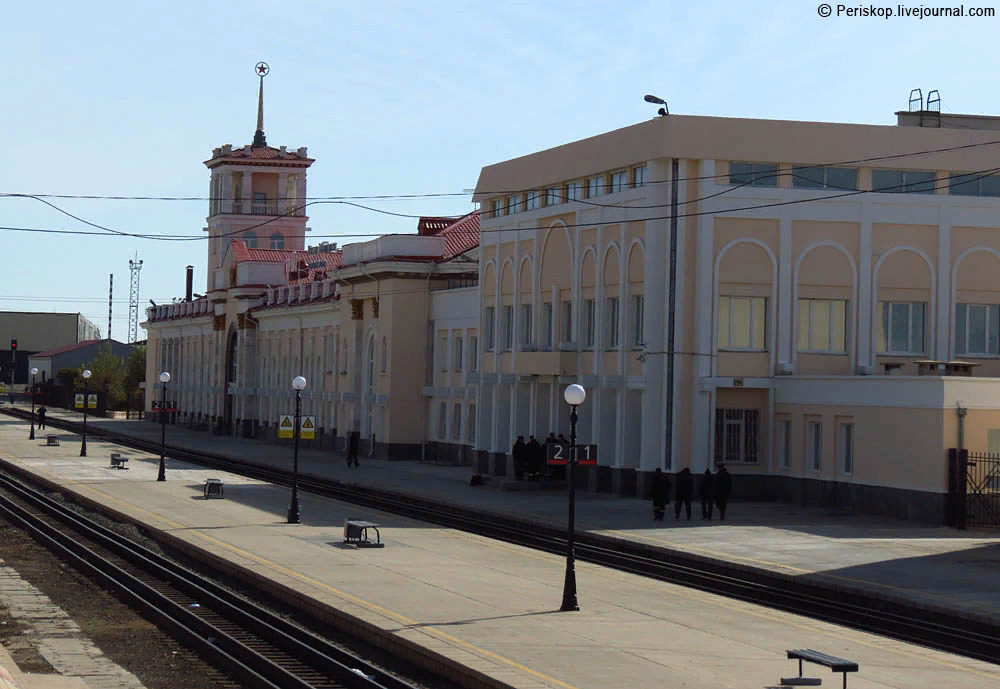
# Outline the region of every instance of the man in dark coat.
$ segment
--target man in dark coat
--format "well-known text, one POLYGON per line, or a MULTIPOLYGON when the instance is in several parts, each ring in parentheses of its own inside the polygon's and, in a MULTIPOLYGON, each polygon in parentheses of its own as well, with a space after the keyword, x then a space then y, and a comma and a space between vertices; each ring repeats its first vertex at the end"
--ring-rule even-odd
POLYGON ((545 444, 547 445, 553 443, 557 443, 558 441, 554 432, 550 432, 548 436, 545 440, 545 444))
POLYGON ((563 433, 559 433, 558 438, 558 442, 561 443, 568 444, 569 440, 565 437, 563 433))
POLYGON ((530 435, 527 447, 528 469, 527 468, 528 477, 532 479, 539 479, 545 462, 545 450, 533 435, 530 435))
POLYGON ((523 480, 525 471, 527 448, 522 435, 518 437, 512 448, 511 454, 514 467, 515 480, 523 480))
POLYGON ((40 430, 45 429, 45 419, 47 411, 46 407, 42 406, 37 410, 39 428, 40 430))
POLYGON ((714 496, 715 481, 715 477, 713 476, 710 468, 706 468, 705 472, 701 479, 699 489, 703 520, 711 520, 713 512, 715 495, 714 496))
POLYGON ((359 449, 360 431, 352 431, 349 436, 348 443, 347 465, 358 467, 359 463, 358 456, 359 449))
POLYGON ((715 494, 716 502, 720 512, 720 519, 725 519, 726 510, 728 499, 731 493, 732 483, 731 476, 723 464, 719 470, 716 476, 715 494))
POLYGON ((654 520, 660 521, 664 520, 665 507, 669 500, 670 485, 670 481, 667 475, 659 468, 657 468, 652 479, 649 492, 653 502, 653 508, 654 520))
POLYGON ((686 507, 687 520, 691 520, 691 500, 693 492, 693 477, 689 468, 686 467, 677 474, 677 482, 675 506, 675 518, 679 520, 682 504, 686 507))

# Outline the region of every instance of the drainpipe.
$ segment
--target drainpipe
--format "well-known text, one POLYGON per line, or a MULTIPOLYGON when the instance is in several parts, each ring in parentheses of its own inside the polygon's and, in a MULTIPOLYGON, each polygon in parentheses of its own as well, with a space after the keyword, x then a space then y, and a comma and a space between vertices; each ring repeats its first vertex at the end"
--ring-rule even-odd
POLYGON ((956 410, 958 419, 958 449, 960 453, 964 448, 964 444, 965 418, 968 410, 962 406, 961 401, 958 401, 956 410))
MULTIPOLYGON (((244 314, 246 320, 253 324, 255 332, 259 333, 259 321, 251 315, 249 308, 244 314)), ((256 438, 256 431, 260 421, 260 397, 258 392, 257 398, 258 402, 258 407, 256 411, 256 416, 255 423, 253 427, 253 437, 256 438)), ((245 365, 243 369, 244 375, 244 383, 246 383, 246 371, 250 369, 245 365)), ((257 361, 251 363, 256 371, 257 368, 257 361)), ((259 356, 259 351, 255 346, 255 356, 259 356)), ((246 400, 244 396, 244 413, 246 410, 246 400)), ((244 361, 246 352, 244 349, 244 361)), ((255 387, 259 390, 259 384, 255 387)), ((245 338, 244 339, 245 346, 245 338)))
MULTIPOLYGON (((434 359, 433 354, 433 348, 435 340, 433 329, 433 321, 431 318, 431 305, 429 285, 430 280, 434 273, 437 266, 436 262, 429 265, 427 276, 425 280, 425 310, 427 327, 426 332, 426 346, 430 355, 427 371, 430 371, 430 380, 425 379, 425 383, 433 384, 434 359)), ((425 406, 426 412, 424 426, 426 435, 426 419, 430 419, 430 406, 434 402, 428 401, 425 406)), ((421 443, 421 460, 426 461, 427 440, 421 443)))

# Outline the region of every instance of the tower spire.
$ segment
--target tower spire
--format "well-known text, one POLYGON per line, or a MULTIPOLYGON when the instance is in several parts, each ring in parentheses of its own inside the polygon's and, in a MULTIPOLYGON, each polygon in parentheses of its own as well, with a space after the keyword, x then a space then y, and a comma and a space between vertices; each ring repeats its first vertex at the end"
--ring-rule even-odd
POLYGON ((267 145, 266 138, 263 128, 263 78, 269 73, 269 66, 264 62, 259 62, 254 69, 259 76, 260 80, 258 102, 257 124, 252 146, 255 147, 262 147, 267 145))

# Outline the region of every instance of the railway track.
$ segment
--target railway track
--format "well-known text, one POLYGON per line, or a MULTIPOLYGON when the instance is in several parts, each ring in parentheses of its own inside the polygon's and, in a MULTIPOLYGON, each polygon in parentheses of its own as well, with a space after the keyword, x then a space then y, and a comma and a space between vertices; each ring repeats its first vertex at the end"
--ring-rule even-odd
MULTIPOLYGON (((728 563, 585 532, 576 535, 575 556, 579 560, 712 593, 995 664, 1000 664, 1000 625, 966 618, 949 612, 935 612, 901 602, 832 588, 819 582, 735 566, 728 563)), ((557 554, 565 553, 566 545, 564 530, 388 491, 349 485, 336 480, 299 474, 300 489, 331 498, 557 554)), ((167 446, 169 457, 276 484, 291 485, 291 472, 212 453, 199 452, 167 446)), ((137 450, 159 454, 159 444, 90 425, 88 434, 137 450)), ((83 424, 50 417, 46 423, 78 434, 83 424)), ((31 414, 15 409, 2 412, 27 420, 31 414)))
POLYGON ((104 587, 114 591, 177 640, 195 650, 245 689, 416 689, 414 685, 386 673, 354 655, 215 583, 210 579, 173 562, 80 515, 17 480, 0 473, 0 515, 21 528, 73 566, 95 578, 104 587))

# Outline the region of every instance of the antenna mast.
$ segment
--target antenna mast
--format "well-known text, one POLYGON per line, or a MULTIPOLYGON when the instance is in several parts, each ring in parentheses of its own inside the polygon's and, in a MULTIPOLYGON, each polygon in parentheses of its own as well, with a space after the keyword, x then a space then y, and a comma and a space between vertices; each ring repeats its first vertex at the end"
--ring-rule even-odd
POLYGON ((112 331, 112 312, 113 280, 113 274, 109 274, 109 302, 108 325, 107 339, 110 340, 112 331))
POLYGON ((139 295, 140 273, 142 267, 143 261, 138 259, 137 252, 134 259, 129 259, 130 277, 128 338, 129 343, 137 341, 137 334, 139 318, 139 295))

